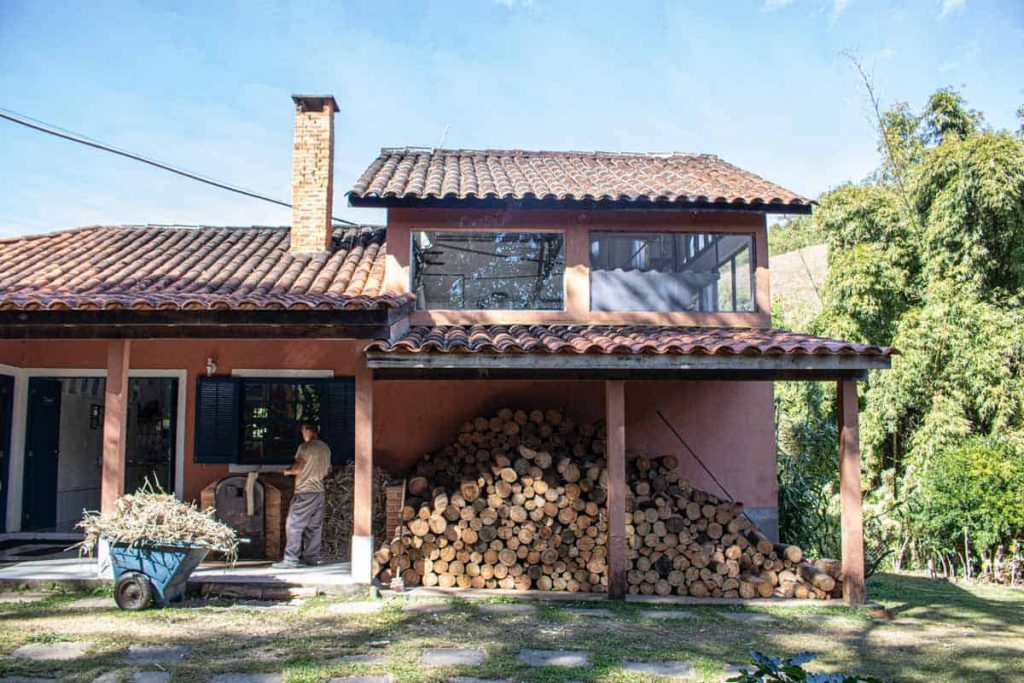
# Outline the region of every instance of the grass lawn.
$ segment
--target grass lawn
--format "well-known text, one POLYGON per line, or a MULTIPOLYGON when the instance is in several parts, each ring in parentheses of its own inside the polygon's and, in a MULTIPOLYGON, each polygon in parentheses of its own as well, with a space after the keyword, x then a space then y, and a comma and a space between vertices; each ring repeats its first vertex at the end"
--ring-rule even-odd
POLYGON ((723 666, 743 662, 751 649, 782 656, 808 650, 819 653, 809 670, 868 674, 899 681, 1024 681, 1024 591, 995 587, 932 583, 923 577, 885 575, 872 578, 868 592, 897 615, 894 621, 873 621, 867 613, 809 603, 765 608, 685 607, 694 617, 672 621, 648 618, 640 612, 661 607, 637 604, 532 602, 533 613, 514 615, 481 614, 479 602, 452 601, 448 611, 431 614, 403 612, 404 600, 385 601, 379 613, 339 614, 338 598, 318 597, 297 605, 272 608, 218 602, 140 613, 122 613, 113 607, 75 605, 85 594, 53 594, 39 602, 0 604, 0 676, 52 677, 87 683, 103 673, 116 672, 126 682, 134 671, 168 671, 174 681, 204 681, 221 672, 280 672, 286 681, 324 682, 331 678, 390 672, 398 682, 443 682, 456 675, 520 681, 651 681, 651 675, 624 672, 622 660, 689 660, 699 681, 722 681, 723 666), (591 664, 585 668, 531 668, 516 661, 521 649, 558 649, 588 651, 591 664), (58 662, 39 662, 7 656, 21 645, 77 641, 90 643, 81 658, 58 662), (418 662, 422 648, 483 647, 488 655, 482 665, 426 668, 418 662), (164 664, 132 665, 124 659, 131 644, 186 646, 191 656, 164 664), (760 612, 776 620, 772 622, 738 622, 722 616, 735 611, 760 612), (579 616, 564 609, 577 606, 611 609, 612 617, 579 616), (341 656, 377 653, 385 658, 380 663, 360 664, 338 661, 341 656))

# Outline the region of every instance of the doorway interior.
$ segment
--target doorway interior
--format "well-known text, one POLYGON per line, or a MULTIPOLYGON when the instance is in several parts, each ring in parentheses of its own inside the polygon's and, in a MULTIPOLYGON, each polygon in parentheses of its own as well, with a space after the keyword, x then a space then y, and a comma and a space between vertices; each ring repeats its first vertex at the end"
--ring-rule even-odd
MULTIPOLYGON (((84 511, 99 509, 102 474, 103 421, 105 377, 29 377, 28 389, 21 527, 23 531, 71 533, 84 511)), ((177 377, 129 377, 128 425, 126 439, 125 491, 135 491, 147 482, 166 491, 174 491, 178 395, 179 388, 177 377)))

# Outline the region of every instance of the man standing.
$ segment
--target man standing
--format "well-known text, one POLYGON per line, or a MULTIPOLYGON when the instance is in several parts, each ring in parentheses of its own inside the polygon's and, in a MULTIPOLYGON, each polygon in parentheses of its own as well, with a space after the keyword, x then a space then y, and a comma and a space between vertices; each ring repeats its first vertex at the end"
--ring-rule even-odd
POLYGON ((283 474, 296 477, 294 491, 286 523, 286 547, 283 560, 275 564, 275 568, 297 568, 300 563, 312 566, 316 565, 320 559, 324 511, 324 490, 323 481, 329 472, 331 464, 331 452, 329 446, 319 439, 318 428, 314 422, 304 422, 301 427, 303 443, 298 446, 294 464, 283 474))

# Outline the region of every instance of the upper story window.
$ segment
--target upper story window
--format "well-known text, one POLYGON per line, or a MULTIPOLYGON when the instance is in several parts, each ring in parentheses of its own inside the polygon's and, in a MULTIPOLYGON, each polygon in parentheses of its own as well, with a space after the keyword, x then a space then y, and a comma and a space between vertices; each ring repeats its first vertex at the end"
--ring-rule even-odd
POLYGON ((563 234, 543 232, 459 232, 419 231, 412 234, 412 290, 417 298, 418 308, 432 310, 562 310, 564 306, 564 283, 565 263, 563 234))
POLYGON ((595 311, 637 311, 754 312, 755 266, 753 257, 754 235, 729 233, 685 233, 593 232, 590 236, 591 262, 591 309, 595 311))

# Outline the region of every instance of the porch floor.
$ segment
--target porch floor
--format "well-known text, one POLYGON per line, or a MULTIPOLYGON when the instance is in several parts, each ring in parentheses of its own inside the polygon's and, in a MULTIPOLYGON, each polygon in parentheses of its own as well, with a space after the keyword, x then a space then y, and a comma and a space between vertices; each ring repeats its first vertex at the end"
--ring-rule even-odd
MULTIPOLYGON (((190 577, 189 584, 200 588, 215 586, 245 586, 273 588, 319 588, 328 589, 356 585, 352 578, 350 562, 342 562, 282 570, 272 568, 268 562, 252 562, 242 561, 233 566, 220 562, 203 563, 190 577)), ((17 562, 0 566, 0 584, 56 584, 79 588, 100 586, 109 583, 110 579, 100 576, 97 559, 74 557, 48 559, 17 562)))

